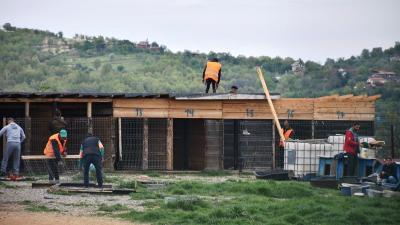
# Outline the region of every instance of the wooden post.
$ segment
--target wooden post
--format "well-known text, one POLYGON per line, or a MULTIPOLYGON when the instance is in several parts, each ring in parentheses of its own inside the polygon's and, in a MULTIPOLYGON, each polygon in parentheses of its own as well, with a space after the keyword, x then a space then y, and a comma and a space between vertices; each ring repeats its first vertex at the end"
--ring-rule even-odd
POLYGON ((149 153, 148 144, 148 120, 149 119, 145 118, 143 120, 143 144, 142 161, 142 169, 144 170, 148 170, 148 157, 149 153))
POLYGON ((90 118, 92 117, 92 102, 87 102, 87 117, 90 118))
POLYGON ((166 151, 167 159, 167 166, 166 164, 167 170, 173 170, 173 120, 172 118, 168 118, 167 121, 167 153, 166 151))
POLYGON ((30 103, 29 102, 25 102, 25 117, 30 117, 30 103))
POLYGON ((92 132, 93 133, 92 115, 92 102, 87 102, 87 110, 88 126, 88 132, 92 132))
POLYGON ((312 127, 312 139, 316 138, 315 137, 315 121, 313 120, 311 121, 312 127))
POLYGON ((276 138, 275 125, 273 120, 272 123, 272 169, 275 169, 276 167, 276 138))
POLYGON ((282 128, 275 110, 274 104, 272 104, 271 96, 269 94, 268 88, 266 83, 265 82, 264 77, 259 66, 257 66, 257 71, 259 79, 260 77, 261 84, 264 90, 265 95, 267 98, 269 107, 271 110, 272 114, 274 117, 275 124, 278 129, 279 135, 281 139, 281 141, 285 141, 285 137, 283 135, 282 128))
POLYGON ((123 158, 122 151, 122 136, 121 123, 121 119, 119 116, 118 121, 118 141, 119 139, 118 143, 119 147, 118 148, 119 158, 120 162, 123 158))
POLYGON ((112 116, 111 121, 111 132, 110 151, 112 151, 112 161, 110 167, 111 169, 115 169, 117 167, 113 167, 117 164, 115 164, 116 160, 116 154, 117 154, 115 146, 117 145, 115 145, 116 139, 115 141, 116 136, 115 121, 115 120, 112 116))
POLYGON ((24 147, 23 154, 28 155, 30 155, 31 151, 31 126, 30 109, 30 104, 29 102, 25 102, 25 119, 24 117, 25 127, 24 132, 26 137, 24 141, 24 147))

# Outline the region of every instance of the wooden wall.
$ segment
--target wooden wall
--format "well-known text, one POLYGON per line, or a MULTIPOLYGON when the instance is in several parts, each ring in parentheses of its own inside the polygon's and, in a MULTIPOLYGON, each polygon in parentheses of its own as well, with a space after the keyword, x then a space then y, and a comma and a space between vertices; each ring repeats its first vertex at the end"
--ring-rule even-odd
MULTIPOLYGON (((163 99, 113 99, 113 117, 120 117, 143 118, 183 118, 220 119, 272 119, 273 117, 266 100, 185 100, 163 99)), ((373 121, 375 116, 375 101, 380 96, 357 96, 349 95, 341 96, 336 95, 317 98, 284 98, 273 100, 275 109, 280 119, 303 120, 344 120, 373 121)))

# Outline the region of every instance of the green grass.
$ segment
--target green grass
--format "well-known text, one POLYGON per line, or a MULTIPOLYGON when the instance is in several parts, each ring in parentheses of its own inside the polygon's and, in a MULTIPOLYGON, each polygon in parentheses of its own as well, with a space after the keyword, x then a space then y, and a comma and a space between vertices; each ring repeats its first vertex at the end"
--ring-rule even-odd
POLYGON ((26 209, 27 210, 33 212, 59 212, 59 210, 57 209, 53 209, 46 207, 48 206, 36 204, 31 203, 26 209))
POLYGON ((0 188, 5 188, 14 189, 18 187, 14 185, 10 185, 4 182, 0 181, 0 188))
POLYGON ((112 205, 101 204, 98 208, 98 211, 110 212, 109 213, 121 211, 128 210, 128 207, 124 206, 120 204, 116 204, 112 205))
POLYGON ((346 197, 340 195, 339 191, 314 188, 307 183, 299 182, 255 181, 228 181, 221 183, 208 183, 183 181, 172 184, 164 190, 150 191, 142 187, 138 187, 138 192, 131 195, 133 199, 154 199, 143 205, 147 208, 144 212, 131 211, 118 215, 121 217, 132 221, 156 224, 400 224, 400 215, 398 211, 400 207, 400 199, 377 198, 373 199, 368 198, 346 197), (198 201, 187 202, 179 200, 179 196, 198 196, 198 201), (166 204, 163 200, 165 196, 178 196, 178 201, 166 204))
POLYGON ((232 175, 232 172, 228 171, 220 170, 204 170, 202 171, 201 171, 199 175, 202 176, 227 176, 232 175))

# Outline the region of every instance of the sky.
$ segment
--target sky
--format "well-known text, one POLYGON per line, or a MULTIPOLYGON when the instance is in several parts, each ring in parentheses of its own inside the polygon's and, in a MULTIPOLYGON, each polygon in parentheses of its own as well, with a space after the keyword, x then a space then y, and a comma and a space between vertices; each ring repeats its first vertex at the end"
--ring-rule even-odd
POLYGON ((312 60, 322 63, 328 58, 336 59, 342 57, 347 58, 353 55, 359 55, 364 48, 371 49, 375 47, 387 48, 393 46, 396 41, 400 41, 400 0, 257 0, 145 0, 141 1, 131 0, 34 0, 0 0, 0 25, 8 22, 17 27, 33 28, 55 32, 62 31, 65 37, 72 37, 76 34, 80 34, 127 39, 136 42, 147 39, 165 45, 173 52, 186 50, 204 52, 228 52, 234 55, 284 57, 300 58, 304 60, 312 60))

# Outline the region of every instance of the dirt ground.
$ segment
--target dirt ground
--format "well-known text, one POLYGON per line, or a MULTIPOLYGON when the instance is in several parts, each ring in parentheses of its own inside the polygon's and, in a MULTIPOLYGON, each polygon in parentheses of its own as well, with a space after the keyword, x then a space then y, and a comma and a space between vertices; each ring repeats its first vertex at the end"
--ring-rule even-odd
POLYGON ((80 225, 84 224, 91 225, 89 224, 104 225, 128 225, 137 224, 131 222, 119 220, 117 219, 104 217, 82 216, 77 216, 65 215, 60 213, 46 212, 26 212, 22 206, 14 205, 6 205, 2 204, 0 207, 0 225, 27 225, 25 224, 33 225, 55 225, 53 224, 62 225, 80 225))
MULTIPOLYGON (((60 225, 89 224, 104 225, 113 224, 117 225, 134 224, 140 224, 121 220, 113 217, 113 215, 126 212, 130 210, 140 211, 144 210, 144 200, 134 200, 128 195, 98 195, 84 194, 62 195, 49 192, 44 188, 32 189, 31 182, 25 181, 19 182, 5 182, 0 188, 0 225, 27 225, 53 225, 55 224, 60 225), (118 205, 124 207, 114 211, 108 212, 100 210, 98 206, 112 207, 118 205), (4 184, 9 185, 7 188, 4 184), (31 210, 33 209, 38 208, 38 210, 31 210)), ((204 177, 193 175, 162 175, 155 178, 150 178, 145 175, 120 174, 116 175, 112 175, 108 174, 108 179, 113 180, 112 184, 115 185, 119 182, 135 180, 156 180, 162 182, 174 182, 184 180, 194 180, 214 183, 224 181, 228 179, 243 179, 236 176, 228 176, 204 177)), ((69 177, 67 181, 71 181, 69 177)))

